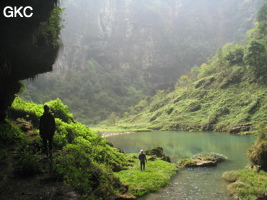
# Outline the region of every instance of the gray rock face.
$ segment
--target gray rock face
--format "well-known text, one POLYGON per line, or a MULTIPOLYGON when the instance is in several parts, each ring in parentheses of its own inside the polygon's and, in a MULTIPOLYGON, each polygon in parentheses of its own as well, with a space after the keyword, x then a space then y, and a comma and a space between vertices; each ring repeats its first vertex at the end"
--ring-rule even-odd
MULTIPOLYGON (((227 19, 236 15, 230 10, 235 9, 240 11, 239 15, 242 15, 242 7, 247 6, 242 0, 238 0, 240 4, 235 4, 229 0, 225 1, 215 1, 212 3, 208 1, 188 1, 182 0, 156 1, 126 0, 122 1, 108 0, 100 0, 98 1, 69 1, 63 6, 66 7, 65 28, 62 32, 63 42, 65 47, 55 67, 57 71, 63 72, 70 68, 82 70, 87 60, 92 59, 96 60, 99 64, 109 64, 114 68, 122 70, 126 73, 133 69, 139 69, 143 71, 144 77, 147 81, 160 85, 173 85, 179 75, 183 74, 185 68, 189 68, 196 64, 200 64, 205 61, 208 56, 213 54, 217 48, 228 42, 237 41, 237 34, 236 30, 238 30, 240 35, 248 29, 252 22, 238 23, 227 19), (230 30, 234 23, 236 28, 230 30), (242 29, 238 27, 242 25, 242 29)), ((249 11, 246 11, 247 16, 249 11)))

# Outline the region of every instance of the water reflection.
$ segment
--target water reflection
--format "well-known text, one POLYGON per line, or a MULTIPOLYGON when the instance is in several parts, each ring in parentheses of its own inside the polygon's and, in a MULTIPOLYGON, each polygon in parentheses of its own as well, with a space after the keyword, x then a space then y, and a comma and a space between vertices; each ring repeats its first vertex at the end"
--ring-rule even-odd
POLYGON ((141 149, 151 149, 156 146, 160 146, 163 147, 165 154, 171 157, 172 162, 176 162, 183 157, 190 157, 195 154, 203 152, 214 152, 223 154, 227 156, 228 160, 220 164, 214 168, 199 168, 180 170, 172 179, 170 185, 162 189, 156 193, 151 194, 139 199, 146 200, 150 200, 177 199, 175 200, 185 199, 189 200, 194 199, 202 200, 211 199, 222 200, 229 199, 226 189, 226 183, 222 180, 221 176, 224 171, 239 169, 244 168, 248 163, 246 155, 247 150, 256 139, 252 136, 242 136, 219 133, 199 132, 163 132, 159 131, 157 132, 139 133, 127 135, 114 136, 107 139, 116 146, 122 148, 126 153, 137 152, 141 149))

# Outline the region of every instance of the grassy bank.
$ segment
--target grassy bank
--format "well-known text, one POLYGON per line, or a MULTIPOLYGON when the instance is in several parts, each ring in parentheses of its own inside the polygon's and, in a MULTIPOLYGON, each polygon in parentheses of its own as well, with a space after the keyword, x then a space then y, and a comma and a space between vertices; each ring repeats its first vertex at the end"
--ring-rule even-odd
MULTIPOLYGON (((123 183, 129 185, 129 190, 128 192, 133 195, 139 197, 150 192, 154 192, 158 190, 162 187, 168 184, 170 181, 171 176, 176 173, 178 169, 177 168, 175 164, 160 160, 152 161, 148 161, 146 164, 146 170, 141 172, 139 162, 140 161, 136 158, 132 160, 134 161, 133 166, 126 170, 123 170, 119 172, 116 172, 115 175, 118 176, 123 183)), ((138 154, 130 154, 133 155, 138 156, 138 154)), ((146 157, 149 158, 149 156, 146 157)))
POLYGON ((107 137, 115 135, 126 134, 134 133, 139 132, 147 132, 151 131, 151 129, 135 127, 136 126, 129 127, 125 127, 119 126, 121 127, 115 126, 111 126, 103 125, 101 126, 102 125, 95 127, 90 127, 91 129, 100 133, 103 137, 107 137))
POLYGON ((267 195, 267 172, 262 171, 258 172, 257 170, 245 169, 240 170, 226 172, 223 174, 223 178, 230 183, 227 188, 230 193, 233 197, 235 199, 249 200, 256 199, 266 199, 267 195))

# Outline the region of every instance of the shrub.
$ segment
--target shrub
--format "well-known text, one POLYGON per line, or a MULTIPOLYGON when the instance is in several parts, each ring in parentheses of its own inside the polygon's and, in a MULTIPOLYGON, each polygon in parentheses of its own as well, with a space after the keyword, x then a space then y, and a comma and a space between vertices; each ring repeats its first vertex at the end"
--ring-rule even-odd
POLYGON ((106 166, 97 162, 93 158, 91 145, 89 141, 83 140, 84 144, 79 144, 76 145, 72 144, 68 144, 63 150, 60 154, 55 160, 56 165, 55 167, 55 171, 58 176, 63 177, 64 181, 69 184, 73 186, 79 191, 84 194, 87 199, 108 199, 115 195, 120 188, 121 184, 118 178, 115 178, 111 170, 106 166))
POLYGON ((19 127, 9 122, 5 122, 0 124, 0 160, 7 156, 7 149, 10 145, 17 144, 21 141, 23 137, 23 133, 20 131, 19 127))
POLYGON ((73 115, 69 112, 69 109, 67 105, 63 104, 63 102, 58 98, 55 100, 53 100, 46 103, 47 104, 51 107, 52 113, 54 113, 55 117, 58 118, 63 119, 61 120, 67 123, 75 122, 74 121, 73 115))
POLYGON ((198 163, 197 162, 192 160, 193 159, 187 158, 183 159, 182 159, 178 162, 178 166, 183 167, 189 167, 194 166, 198 163))
POLYGON ((33 152, 33 149, 29 146, 25 146, 22 151, 19 152, 18 157, 17 168, 16 170, 21 174, 27 176, 35 175, 41 173, 42 169, 41 162, 40 164, 41 156, 39 153, 33 152))
POLYGON ((233 199, 242 199, 246 200, 257 199, 266 199, 267 176, 266 172, 260 171, 262 172, 258 172, 255 170, 247 169, 243 169, 241 170, 226 172, 223 174, 223 178, 227 181, 232 182, 227 187, 233 199))
POLYGON ((267 138, 265 133, 261 132, 258 138, 254 144, 249 150, 248 153, 248 157, 251 162, 255 165, 259 166, 259 169, 261 169, 265 171, 267 171, 267 161, 266 163, 267 157, 267 138))

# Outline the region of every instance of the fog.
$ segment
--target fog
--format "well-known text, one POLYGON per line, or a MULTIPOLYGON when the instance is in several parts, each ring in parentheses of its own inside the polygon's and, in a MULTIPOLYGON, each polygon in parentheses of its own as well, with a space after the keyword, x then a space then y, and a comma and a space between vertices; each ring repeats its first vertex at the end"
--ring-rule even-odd
POLYGON ((200 65, 205 62, 222 46, 229 42, 235 43, 240 42, 244 39, 246 31, 252 28, 258 8, 263 4, 263 0, 252 1, 238 0, 128 0, 66 0, 60 5, 65 8, 63 24, 64 28, 61 32, 63 44, 57 61, 54 65, 53 73, 45 74, 33 83, 28 83, 29 88, 25 95, 30 100, 42 102, 59 97, 67 104, 76 115, 91 118, 98 118, 94 121, 104 120, 112 112, 121 114, 126 111, 129 106, 133 105, 146 96, 153 94, 156 89, 172 89, 178 78, 189 71, 195 65, 200 65), (41 97, 37 94, 41 87, 44 93, 41 97), (102 108, 106 111, 99 113, 102 108), (56 83, 51 86, 51 82, 56 83))

